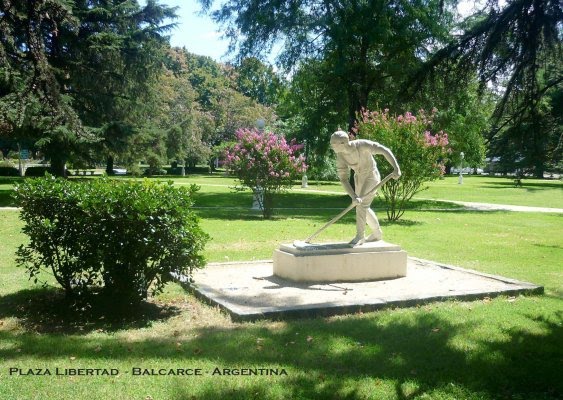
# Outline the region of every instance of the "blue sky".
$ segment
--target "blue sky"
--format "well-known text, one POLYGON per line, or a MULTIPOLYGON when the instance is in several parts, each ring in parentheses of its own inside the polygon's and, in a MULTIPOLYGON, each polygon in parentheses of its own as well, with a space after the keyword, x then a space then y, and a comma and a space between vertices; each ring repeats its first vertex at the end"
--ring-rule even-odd
MULTIPOLYGON (((159 0, 158 3, 172 7, 178 7, 177 12, 178 18, 175 22, 177 23, 177 27, 170 32, 171 39, 170 42, 172 46, 179 47, 185 47, 189 52, 201 55, 209 56, 218 61, 225 60, 222 56, 226 53, 228 46, 228 40, 221 40, 221 33, 218 32, 219 28, 208 16, 199 16, 200 7, 196 0, 159 0)), ((138 0, 141 5, 146 4, 146 1, 138 0)))

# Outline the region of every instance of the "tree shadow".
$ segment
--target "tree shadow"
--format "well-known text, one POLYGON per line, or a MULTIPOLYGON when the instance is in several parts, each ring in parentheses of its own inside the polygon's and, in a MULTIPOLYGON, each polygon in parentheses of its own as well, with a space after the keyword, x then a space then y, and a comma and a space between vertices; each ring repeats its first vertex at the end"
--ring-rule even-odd
POLYGON ((9 185, 14 184, 26 178, 18 177, 8 177, 2 176, 4 177, 0 177, 0 185, 9 185))
MULTIPOLYGON (((558 188, 563 189, 563 186, 559 180, 547 180, 539 182, 537 181, 530 181, 526 179, 522 179, 521 182, 524 187, 531 187, 543 189, 553 189, 558 188)), ((510 178, 505 181, 488 181, 482 186, 493 187, 499 187, 497 186, 506 187, 515 187, 514 178, 510 178)))
MULTIPOLYGON (((379 380, 393 384, 394 398, 407 399, 423 396, 430 398, 438 391, 443 398, 526 399, 558 399, 563 393, 563 383, 559 378, 563 344, 562 315, 544 317, 520 315, 520 323, 506 328, 498 327, 503 335, 491 337, 467 336, 466 332, 477 332, 489 323, 484 314, 473 315, 470 310, 461 310, 455 318, 441 316, 439 311, 428 310, 417 312, 405 310, 400 318, 389 313, 361 315, 335 318, 291 321, 281 324, 233 324, 231 328, 202 327, 190 329, 190 334, 180 339, 171 335, 131 341, 108 335, 94 338, 77 335, 47 335, 25 334, 0 331, 0 338, 11 345, 0 348, 0 357, 7 359, 33 357, 37 359, 59 358, 68 355, 83 359, 170 359, 173 365, 206 363, 211 361, 219 368, 270 368, 287 370, 287 376, 280 377, 264 376, 249 381, 247 376, 232 377, 196 388, 186 389, 181 380, 171 381, 173 398, 183 400, 195 396, 199 399, 231 398, 238 399, 280 397, 280 385, 285 398, 333 399, 350 399, 365 398, 365 391, 361 393, 355 382, 376 387, 379 380)), ((209 378, 211 371, 204 371, 209 378)))
POLYGON ((12 197, 13 191, 11 188, 5 188, 7 189, 0 188, 0 207, 16 207, 17 205, 15 199, 12 197))
POLYGON ((451 202, 447 202, 436 200, 412 200, 407 203, 405 210, 408 211, 419 211, 423 210, 438 211, 448 211, 463 210, 465 206, 451 202))
MULTIPOLYGON (((472 329, 471 322, 452 323, 436 315, 418 314, 409 321, 382 325, 376 319, 347 319, 328 322, 324 328, 316 328, 307 323, 294 322, 281 332, 267 332, 257 328, 255 336, 232 337, 233 332, 217 333, 207 329, 201 330, 201 336, 219 335, 222 343, 220 356, 216 351, 206 355, 229 365, 260 365, 287 366, 305 371, 307 375, 289 376, 286 383, 287 398, 323 399, 328 398, 349 399, 364 398, 349 383, 355 379, 368 377, 395 381, 396 398, 407 399, 423 395, 430 396, 436 390, 461 398, 476 393, 486 393, 485 398, 529 398, 556 399, 562 394, 562 385, 558 376, 563 334, 560 322, 534 317, 528 318, 548 333, 540 334, 519 327, 508 330, 508 340, 479 339, 482 350, 473 352, 454 346, 451 341, 455 336, 472 329), (262 346, 271 350, 258 350, 256 338, 265 337, 262 346), (346 351, 339 347, 339 343, 347 344, 346 351)), ((205 399, 217 398, 217 394, 224 394, 231 398, 239 398, 256 393, 267 399, 267 382, 264 386, 256 385, 238 392, 217 392, 214 388, 197 397, 205 399)), ((178 399, 186 398, 179 394, 178 399)))
POLYGON ((412 220, 404 219, 403 218, 397 221, 390 221, 385 218, 386 219, 380 219, 380 225, 383 227, 395 225, 397 226, 406 227, 417 226, 424 225, 425 223, 421 221, 416 221, 412 220))
MULTIPOLYGON (((309 209, 344 208, 350 204, 350 197, 343 195, 331 195, 306 192, 287 192, 274 194, 274 208, 292 208, 296 209, 305 208, 309 209)), ((212 192, 198 192, 194 194, 194 198, 196 206, 231 207, 251 208, 253 201, 253 194, 249 191, 231 191, 222 193, 212 192)))
POLYGON ((548 249, 552 249, 563 250, 563 246, 557 245, 549 245, 541 243, 534 243, 533 246, 548 249))
MULTIPOLYGON (((307 192, 278 193, 275 201, 273 219, 302 218, 313 219, 320 222, 329 220, 350 205, 350 198, 346 195, 336 195, 318 194, 307 192)), ((193 208, 201 218, 232 220, 259 220, 264 219, 260 210, 251 209, 252 203, 252 194, 248 192, 227 192, 223 193, 197 193, 194 197, 196 203, 193 208)), ((467 211, 464 207, 453 203, 428 200, 415 200, 408 204, 406 211, 467 211)), ((386 205, 383 199, 377 197, 373 202, 371 207, 377 214, 382 224, 386 222, 386 205)), ((410 221, 403 218, 395 223, 407 226, 421 224, 418 222, 410 221)), ((354 211, 350 211, 349 215, 354 215, 354 211)))
POLYGON ((18 318, 18 324, 28 332, 56 334, 86 334, 97 330, 112 331, 150 326, 154 322, 168 319, 180 313, 180 309, 173 306, 156 304, 152 302, 144 302, 134 309, 118 307, 115 300, 109 301, 100 297, 92 297, 87 304, 78 304, 74 301, 67 299, 61 289, 53 288, 37 288, 23 290, 0 297, 0 319, 10 317, 18 318))
POLYGON ((521 180, 521 186, 516 186, 513 178, 509 180, 504 182, 488 182, 482 186, 487 188, 496 189, 501 189, 512 188, 520 190, 525 190, 528 192, 549 191, 550 190, 559 189, 563 190, 563 185, 556 181, 535 182, 531 182, 526 180, 525 179, 521 180))
POLYGON ((13 207, 17 206, 15 199, 12 197, 13 191, 13 185, 21 181, 25 178, 17 177, 0 177, 0 207, 13 207))
MULTIPOLYGON (((328 220, 349 205, 349 198, 345 196, 329 196, 320 194, 300 193, 283 193, 276 196, 273 215, 272 219, 303 218, 314 219, 320 221, 328 220)), ((251 221, 263 219, 261 210, 251 208, 252 204, 252 194, 248 192, 227 192, 225 193, 195 193, 194 198, 195 202, 194 211, 202 218, 229 220, 242 220, 251 221)))
POLYGON ((250 208, 252 205, 252 195, 250 192, 246 193, 242 192, 237 193, 233 192, 218 193, 216 192, 196 192, 193 196, 196 208, 204 206, 211 207, 227 208, 231 207, 250 208))

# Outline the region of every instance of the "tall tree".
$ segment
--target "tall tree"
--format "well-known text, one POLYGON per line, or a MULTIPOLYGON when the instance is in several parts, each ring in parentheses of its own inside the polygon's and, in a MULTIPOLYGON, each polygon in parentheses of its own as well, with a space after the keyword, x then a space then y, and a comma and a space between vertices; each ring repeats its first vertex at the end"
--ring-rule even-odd
MULTIPOLYGON (((18 107, 34 117, 28 119, 36 134, 39 144, 51 159, 52 165, 59 174, 63 173, 66 160, 81 140, 105 141, 108 149, 117 141, 107 137, 131 131, 131 125, 138 126, 139 116, 144 114, 142 107, 146 102, 147 85, 162 65, 162 48, 168 40, 162 35, 172 26, 162 24, 165 20, 174 17, 174 11, 151 0, 142 9, 136 0, 83 0, 79 1, 57 0, 36 1, 32 0, 16 1, 5 0, 0 3, 1 30, 3 34, 0 40, 0 56, 5 63, 4 68, 13 83, 2 101, 5 119, 10 119, 10 110, 18 107), (94 136, 96 132, 101 133, 101 138, 94 136)), ((11 125, 18 127, 18 121, 11 120, 11 125)))
MULTIPOLYGON (((443 0, 348 0, 344 1, 328 0, 267 0, 258 2, 241 0, 225 0, 212 15, 215 20, 225 26, 226 35, 231 39, 231 50, 237 52, 240 58, 251 56, 261 57, 268 52, 277 41, 283 41, 283 48, 278 61, 288 70, 294 69, 305 59, 321 59, 330 64, 334 80, 338 85, 338 91, 333 95, 346 97, 349 129, 353 126, 357 114, 362 108, 367 107, 370 94, 388 89, 386 83, 391 80, 403 80, 407 69, 416 64, 436 46, 447 39, 453 18, 449 10, 450 3, 443 0)), ((213 7, 213 0, 199 0, 205 11, 213 7)))
POLYGON ((110 1, 82 1, 74 1, 74 13, 80 21, 77 34, 69 34, 61 41, 66 51, 62 52, 61 67, 67 69, 73 96, 75 100, 74 105, 86 126, 98 127, 103 151, 107 158, 107 171, 112 173, 114 157, 125 151, 127 141, 135 134, 144 131, 153 133, 141 135, 154 137, 155 130, 144 125, 150 124, 151 107, 154 103, 154 92, 151 88, 162 69, 168 43, 168 39, 163 35, 174 25, 164 24, 165 20, 175 18, 174 9, 159 5, 153 0, 148 1, 144 8, 139 7, 137 1, 114 0, 110 1))
MULTIPOLYGON (((463 86, 459 87, 459 82, 452 82, 455 78, 445 75, 438 76, 431 82, 426 82, 423 89, 415 95, 409 96, 407 105, 410 110, 427 109, 431 105, 433 109, 438 109, 433 114, 433 125, 437 132, 442 130, 448 133, 450 152, 445 172, 450 173, 451 167, 458 166, 462 163, 467 166, 476 168, 483 165, 487 150, 485 136, 491 126, 491 118, 498 96, 489 90, 480 91, 478 79, 475 74, 463 82, 463 86), (460 155, 464 153, 463 161, 460 155)), ((398 99, 399 104, 405 104, 398 99)))
POLYGON ((437 73, 441 75, 448 72, 459 81, 463 81, 462 77, 469 76, 478 70, 482 85, 490 84, 497 85, 501 95, 494 114, 494 125, 490 135, 491 141, 501 143, 497 136, 508 131, 520 135, 525 131, 529 132, 523 136, 530 142, 529 148, 534 149, 530 161, 534 167, 536 176, 542 177, 545 166, 545 138, 550 132, 542 127, 541 101, 552 88, 559 87, 563 81, 563 72, 561 64, 562 50, 561 24, 563 20, 563 10, 560 0, 513 0, 501 6, 499 0, 490 0, 486 9, 469 19, 463 32, 447 45, 433 55, 415 77, 414 83, 419 83, 437 73))
POLYGON ((198 163, 207 163, 211 153, 211 143, 215 128, 210 112, 204 111, 196 99, 199 95, 189 79, 189 61, 193 56, 180 48, 170 48, 169 56, 173 63, 163 71, 155 88, 157 92, 157 103, 152 114, 154 124, 160 127, 166 134, 166 156, 169 160, 180 161, 188 166, 192 166, 198 163))
POLYGON ((321 60, 307 60, 300 64, 299 68, 292 77, 287 92, 276 109, 283 123, 280 130, 289 138, 295 139, 300 143, 304 143, 307 162, 315 171, 318 167, 326 170, 325 155, 329 149, 330 134, 338 127, 343 127, 342 122, 347 120, 347 101, 345 96, 338 95, 339 87, 334 79, 330 79, 331 69, 329 64, 321 60))
POLYGON ((72 105, 70 97, 66 95, 60 80, 62 73, 50 63, 51 45, 56 42, 61 30, 76 31, 78 22, 72 13, 72 2, 65 0, 53 0, 37 1, 29 0, 15 1, 5 0, 0 2, 0 118, 3 134, 16 138, 29 135, 42 138, 41 146, 52 155, 54 167, 62 174, 64 163, 58 156, 62 147, 89 137, 72 105))
POLYGON ((210 58, 189 53, 185 49, 173 48, 168 50, 171 62, 159 77, 158 83, 155 87, 157 101, 150 115, 152 123, 162 129, 166 134, 166 151, 168 159, 185 162, 186 166, 193 166, 198 163, 207 163, 211 156, 213 147, 224 141, 233 141, 236 129, 254 127, 257 119, 263 119, 270 123, 275 119, 272 109, 241 93, 238 89, 237 74, 232 66, 219 64, 210 58))
POLYGON ((261 104, 271 106, 279 102, 279 97, 283 90, 283 86, 280 77, 276 74, 271 66, 265 64, 255 57, 249 57, 244 59, 237 65, 233 71, 233 78, 237 85, 237 90, 261 104))

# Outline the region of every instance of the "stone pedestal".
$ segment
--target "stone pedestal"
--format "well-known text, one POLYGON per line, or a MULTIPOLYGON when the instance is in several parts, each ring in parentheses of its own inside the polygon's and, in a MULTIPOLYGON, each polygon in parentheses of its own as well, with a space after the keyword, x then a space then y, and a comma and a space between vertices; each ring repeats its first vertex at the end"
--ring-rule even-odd
POLYGON ((372 281, 405 277, 407 268, 407 253, 398 246, 382 241, 366 243, 360 246, 352 247, 346 243, 312 244, 282 244, 279 249, 274 251, 273 258, 273 272, 276 276, 296 282, 339 282, 372 281))

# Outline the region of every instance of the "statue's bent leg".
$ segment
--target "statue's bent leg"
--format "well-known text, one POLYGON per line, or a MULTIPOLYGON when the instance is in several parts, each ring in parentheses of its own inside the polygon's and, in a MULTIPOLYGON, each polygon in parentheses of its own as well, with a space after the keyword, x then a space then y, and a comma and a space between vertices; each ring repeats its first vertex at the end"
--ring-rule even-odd
POLYGON ((355 237, 349 243, 353 245, 359 245, 365 243, 365 230, 367 214, 366 211, 368 210, 361 204, 356 207, 356 229, 357 233, 355 237))
POLYGON ((366 241, 370 242, 374 241, 378 241, 382 239, 382 231, 379 224, 378 219, 374 211, 370 208, 367 212, 367 223, 370 228, 371 228, 372 232, 367 238, 366 241))
POLYGON ((362 206, 366 207, 366 220, 367 224, 371 230, 371 234, 365 239, 368 242, 378 241, 382 239, 382 231, 377 217, 375 213, 371 208, 371 203, 375 197, 375 193, 364 199, 362 206))

